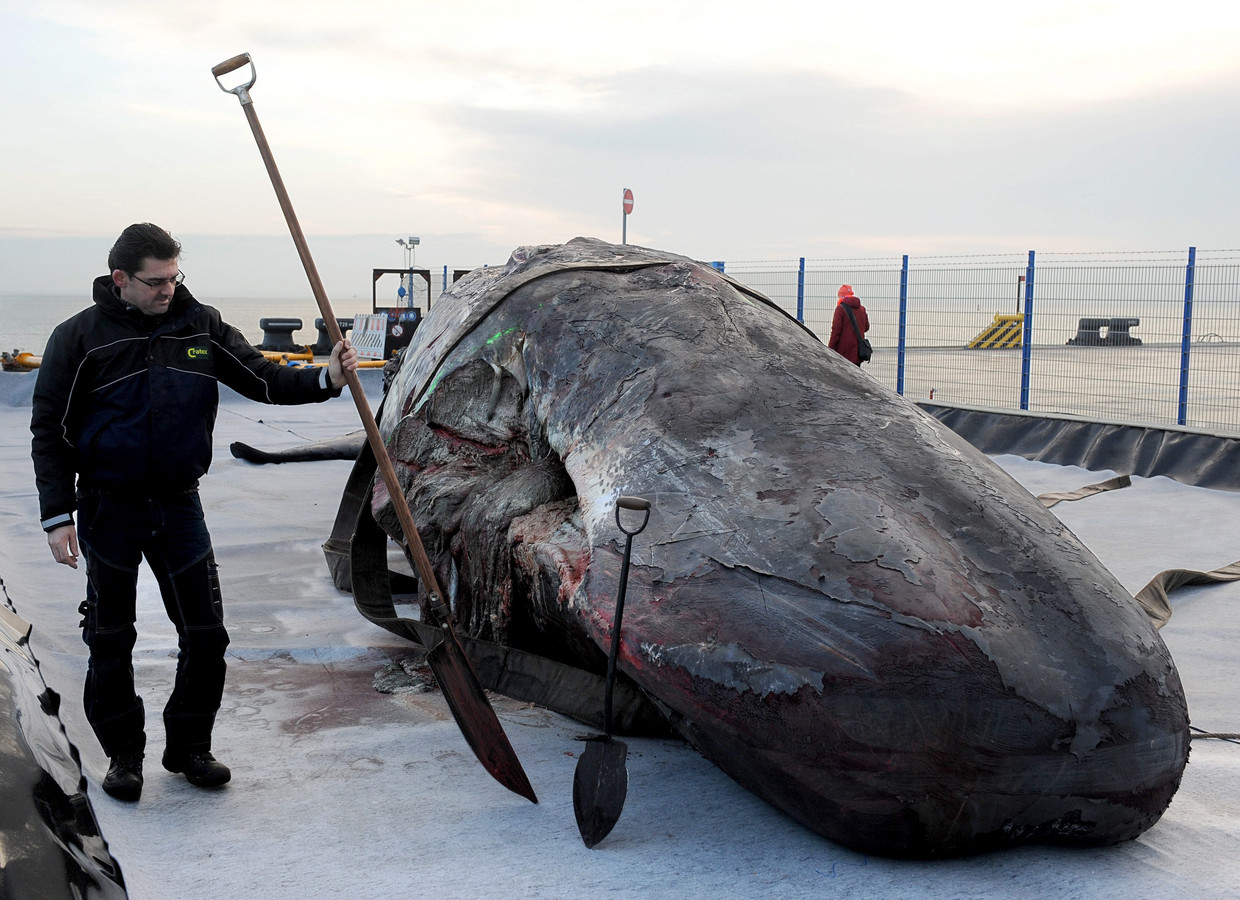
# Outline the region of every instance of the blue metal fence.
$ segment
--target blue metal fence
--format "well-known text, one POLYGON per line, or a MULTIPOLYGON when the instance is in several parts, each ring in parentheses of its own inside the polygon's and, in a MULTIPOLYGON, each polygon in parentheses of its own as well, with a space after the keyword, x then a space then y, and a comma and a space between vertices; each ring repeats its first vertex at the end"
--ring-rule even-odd
MULTIPOLYGON (((1001 411, 1021 410, 1127 424, 1169 426, 1240 437, 1240 250, 1200 251, 1191 247, 1184 251, 1093 253, 1042 253, 815 260, 802 257, 779 260, 711 262, 711 266, 764 293, 827 341, 839 285, 849 283, 868 309, 875 355, 865 371, 909 399, 1001 411)), ((450 283, 444 266, 443 289, 450 283)))
POLYGON ((729 275, 764 293, 826 340, 839 286, 850 283, 869 311, 875 356, 866 371, 911 399, 998 410, 1025 410, 1130 424, 1169 426, 1240 436, 1240 251, 1196 251, 1183 252, 1078 254, 1062 253, 946 257, 768 261, 715 263, 729 275))

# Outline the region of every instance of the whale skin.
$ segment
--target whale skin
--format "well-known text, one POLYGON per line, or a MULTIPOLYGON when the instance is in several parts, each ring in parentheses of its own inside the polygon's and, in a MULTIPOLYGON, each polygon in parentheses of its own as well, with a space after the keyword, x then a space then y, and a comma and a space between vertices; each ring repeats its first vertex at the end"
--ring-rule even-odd
MULTIPOLYGON (((921 410, 833 352, 773 302, 708 266, 674 254, 580 238, 561 245, 520 248, 506 266, 477 270, 446 291, 420 325, 385 398, 379 424, 428 552, 454 607, 458 630, 602 671, 608 649, 624 539, 614 519, 617 497, 638 494, 653 503, 648 527, 634 541, 618 666, 663 710, 674 729, 740 784, 831 840, 870 854, 923 858, 961 855, 1029 842, 1101 845, 1135 838, 1159 820, 1180 783, 1190 746, 1186 700, 1170 653, 1129 593, 1067 528, 993 462, 921 410)), ((400 534, 381 482, 375 484, 371 510, 390 535, 400 534)))

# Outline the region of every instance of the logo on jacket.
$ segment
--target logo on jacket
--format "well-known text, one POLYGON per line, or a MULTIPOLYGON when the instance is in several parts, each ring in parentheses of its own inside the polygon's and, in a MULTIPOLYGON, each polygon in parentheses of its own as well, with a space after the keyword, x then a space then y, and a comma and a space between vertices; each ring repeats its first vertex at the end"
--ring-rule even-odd
POLYGON ((191 347, 187 348, 187 357, 192 360, 201 359, 206 359, 209 355, 209 348, 204 346, 202 347, 191 347))

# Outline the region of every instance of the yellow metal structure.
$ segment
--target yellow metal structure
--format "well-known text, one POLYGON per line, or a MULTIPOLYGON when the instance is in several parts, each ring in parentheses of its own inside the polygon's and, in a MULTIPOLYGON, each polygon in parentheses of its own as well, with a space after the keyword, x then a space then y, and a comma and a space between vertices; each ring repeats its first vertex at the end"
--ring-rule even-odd
POLYGON ((1024 318, 1023 314, 995 314, 993 323, 987 327, 967 345, 969 349, 1012 349, 1020 347, 1022 335, 1024 318))
POLYGON ((314 357, 313 352, 307 349, 299 351, 260 351, 265 358, 270 361, 281 364, 286 364, 291 361, 313 361, 314 357))
POLYGON ((4 371, 28 371, 41 367, 41 357, 29 352, 14 350, 12 354, 5 352, 0 355, 0 365, 4 371))

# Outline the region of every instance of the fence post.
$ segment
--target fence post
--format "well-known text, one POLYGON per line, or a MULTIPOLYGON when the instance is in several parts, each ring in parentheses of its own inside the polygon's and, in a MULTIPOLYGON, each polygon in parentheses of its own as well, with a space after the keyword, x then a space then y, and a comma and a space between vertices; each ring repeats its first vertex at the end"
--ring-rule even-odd
POLYGON ((1192 310, 1195 273, 1195 247, 1190 246, 1185 276, 1185 284, 1178 403, 1177 424, 1185 427, 1187 418, 1188 391, 1192 324, 1192 310))
POLYGON ((904 396, 907 311, 907 296, 909 256, 903 255, 900 279, 898 340, 897 371, 897 381, 896 390, 899 395, 904 396))
POLYGON ((797 312, 796 317, 798 322, 804 324, 805 278, 805 257, 800 257, 799 262, 797 289, 797 312))
POLYGON ((1028 256, 1025 291, 1025 302, 1022 344, 1022 363, 1020 397, 1020 410, 1029 410, 1033 308, 1035 265, 1035 251, 1030 250, 1028 256))

